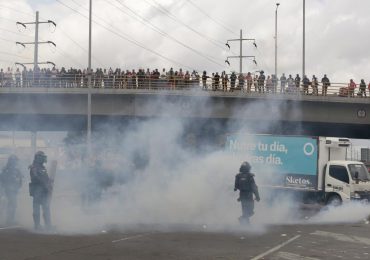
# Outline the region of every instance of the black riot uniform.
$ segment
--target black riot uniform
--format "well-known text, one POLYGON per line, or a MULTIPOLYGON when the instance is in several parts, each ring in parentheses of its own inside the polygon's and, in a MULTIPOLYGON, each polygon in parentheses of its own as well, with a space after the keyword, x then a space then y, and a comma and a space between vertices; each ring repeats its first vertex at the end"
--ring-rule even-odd
POLYGON ((22 184, 22 175, 18 167, 18 158, 14 155, 10 155, 6 165, 3 169, 0 176, 0 183, 5 194, 7 201, 7 224, 9 225, 14 224, 16 208, 17 206, 17 196, 22 184))
POLYGON ((242 215, 239 219, 241 223, 249 223, 249 219, 254 213, 254 204, 253 193, 257 201, 260 201, 259 193, 258 192, 258 188, 254 180, 254 175, 250 171, 251 167, 248 162, 243 162, 240 168, 240 173, 236 175, 235 180, 235 184, 234 191, 240 190, 240 195, 238 201, 240 201, 242 206, 242 215))
POLYGON ((31 182, 29 186, 30 194, 33 198, 33 215, 34 225, 36 230, 40 229, 40 206, 42 209, 44 222, 46 229, 50 229, 51 227, 50 205, 50 201, 52 190, 52 181, 49 177, 46 169, 44 165, 47 161, 47 156, 41 151, 39 151, 35 154, 33 164, 29 167, 30 171, 31 182))

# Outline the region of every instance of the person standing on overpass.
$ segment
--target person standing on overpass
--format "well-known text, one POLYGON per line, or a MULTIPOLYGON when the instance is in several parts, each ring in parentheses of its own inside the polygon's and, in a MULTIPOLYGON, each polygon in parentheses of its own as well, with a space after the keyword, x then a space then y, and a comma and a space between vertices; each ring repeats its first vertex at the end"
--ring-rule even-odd
POLYGON ((325 74, 321 81, 322 85, 322 94, 323 96, 327 96, 327 90, 330 85, 330 80, 328 78, 326 74, 325 74))

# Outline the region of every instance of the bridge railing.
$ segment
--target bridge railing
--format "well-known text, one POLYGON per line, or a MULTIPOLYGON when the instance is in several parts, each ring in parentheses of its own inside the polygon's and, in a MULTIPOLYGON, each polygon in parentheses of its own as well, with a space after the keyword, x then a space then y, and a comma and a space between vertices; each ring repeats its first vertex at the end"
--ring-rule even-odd
MULTIPOLYGON (((138 89, 161 90, 198 90, 220 92, 240 92, 246 94, 264 94, 287 95, 301 95, 324 96, 331 96, 352 98, 359 97, 370 97, 370 90, 368 89, 361 91, 358 86, 354 89, 349 88, 347 83, 332 83, 328 86, 324 87, 321 82, 316 87, 310 84, 306 87, 301 84, 298 86, 294 85, 288 86, 289 85, 282 86, 279 81, 276 86, 267 84, 259 85, 256 81, 244 83, 237 81, 233 85, 229 82, 224 83, 222 82, 217 83, 211 79, 204 81, 196 79, 148 79, 144 79, 121 77, 115 77, 99 78, 93 77, 91 83, 92 88, 99 89, 138 89)), ((76 77, 68 77, 29 79, 5 79, 0 81, 0 87, 7 88, 79 88, 83 89, 88 87, 88 77, 78 76, 76 77)))

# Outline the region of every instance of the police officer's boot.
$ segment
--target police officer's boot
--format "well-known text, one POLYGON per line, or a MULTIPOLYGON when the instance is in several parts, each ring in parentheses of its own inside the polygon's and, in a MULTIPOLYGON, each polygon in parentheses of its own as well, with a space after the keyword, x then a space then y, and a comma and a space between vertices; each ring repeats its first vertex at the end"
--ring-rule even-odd
POLYGON ((41 230, 40 219, 40 215, 34 214, 33 215, 34 224, 34 228, 36 231, 40 231, 41 230))
POLYGON ((48 206, 44 208, 43 212, 43 216, 46 230, 52 230, 51 220, 50 211, 49 207, 48 206))
POLYGON ((249 217, 244 216, 240 216, 242 217, 239 217, 239 223, 242 225, 249 225, 250 224, 249 217))

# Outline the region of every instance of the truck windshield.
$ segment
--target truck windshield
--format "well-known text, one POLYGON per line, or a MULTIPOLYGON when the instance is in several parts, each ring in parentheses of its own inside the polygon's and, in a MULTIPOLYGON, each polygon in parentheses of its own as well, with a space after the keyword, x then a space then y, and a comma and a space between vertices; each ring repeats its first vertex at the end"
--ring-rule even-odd
POLYGON ((355 175, 356 172, 358 172, 358 180, 366 181, 370 181, 370 175, 368 171, 364 166, 365 165, 359 164, 349 164, 348 167, 349 169, 353 180, 356 180, 355 175))

